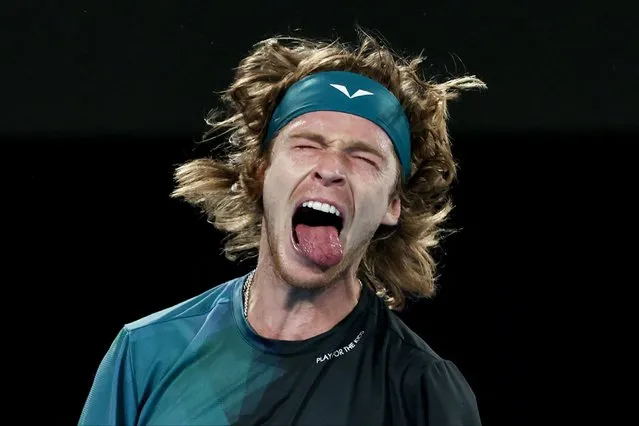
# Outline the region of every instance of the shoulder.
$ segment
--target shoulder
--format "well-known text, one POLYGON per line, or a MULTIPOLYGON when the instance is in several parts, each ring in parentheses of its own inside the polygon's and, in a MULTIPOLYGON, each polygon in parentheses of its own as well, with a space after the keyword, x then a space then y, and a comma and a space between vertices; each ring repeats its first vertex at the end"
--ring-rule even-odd
POLYGON ((399 316, 395 312, 388 310, 387 314, 388 320, 388 327, 389 339, 398 341, 397 344, 405 354, 409 353, 411 356, 411 361, 424 367, 443 361, 443 358, 421 337, 407 326, 399 316))
POLYGON ((187 354, 195 338, 203 328, 211 329, 214 333, 220 329, 219 324, 233 321, 229 312, 240 277, 222 284, 195 297, 122 326, 99 365, 88 397, 83 408, 79 424, 113 424, 118 423, 134 424, 139 413, 140 405, 166 376, 179 364, 180 358, 187 354), (210 323, 214 323, 217 327, 206 327, 210 323))
POLYGON ((132 349, 138 352, 144 351, 148 356, 151 351, 166 353, 175 352, 186 346, 208 322, 222 323, 229 320, 232 315, 232 311, 234 292, 242 277, 239 277, 221 284, 203 293, 175 305, 153 313, 124 325, 123 330, 128 337, 129 343, 132 349))
POLYGON ((218 305, 231 304, 235 285, 242 278, 236 278, 219 285, 207 291, 175 305, 150 314, 131 322, 125 324, 124 327, 129 334, 139 334, 145 332, 152 332, 167 326, 173 323, 184 321, 193 318, 204 317, 210 314, 218 305))
POLYGON ((442 357, 418 335, 414 332, 394 313, 389 310, 388 315, 388 333, 389 347, 394 348, 391 378, 403 401, 414 407, 424 407, 423 412, 418 408, 413 414, 418 425, 422 422, 418 419, 429 419, 426 424, 439 425, 463 425, 476 426, 481 424, 475 395, 464 375, 453 361, 442 357))
POLYGON ((205 292, 187 300, 124 325, 112 345, 113 350, 120 352, 126 357, 137 383, 141 388, 160 379, 173 368, 176 364, 193 345, 194 340, 205 331, 212 337, 221 330, 228 329, 234 322, 232 309, 234 293, 242 276, 221 284, 205 292))

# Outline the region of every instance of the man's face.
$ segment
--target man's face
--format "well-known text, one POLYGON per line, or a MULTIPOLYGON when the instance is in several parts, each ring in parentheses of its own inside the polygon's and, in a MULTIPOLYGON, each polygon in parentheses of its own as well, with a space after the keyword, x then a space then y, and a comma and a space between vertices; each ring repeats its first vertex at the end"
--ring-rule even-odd
POLYGON ((400 212, 400 201, 396 198, 388 200, 394 187, 399 165, 394 153, 392 142, 383 130, 369 120, 346 113, 323 111, 304 114, 283 128, 273 142, 270 164, 265 172, 263 191, 264 214, 262 242, 269 244, 261 250, 269 250, 276 272, 289 283, 297 287, 314 288, 326 286, 349 271, 356 270, 369 242, 380 225, 396 225, 400 212))

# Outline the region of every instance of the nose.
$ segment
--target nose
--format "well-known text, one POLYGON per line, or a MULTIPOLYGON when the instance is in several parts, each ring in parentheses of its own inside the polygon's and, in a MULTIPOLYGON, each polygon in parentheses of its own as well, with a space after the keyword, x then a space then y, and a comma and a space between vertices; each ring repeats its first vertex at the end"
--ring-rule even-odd
POLYGON ((344 167, 341 161, 333 155, 326 155, 317 165, 312 175, 314 180, 325 186, 342 186, 345 182, 345 178, 344 167))

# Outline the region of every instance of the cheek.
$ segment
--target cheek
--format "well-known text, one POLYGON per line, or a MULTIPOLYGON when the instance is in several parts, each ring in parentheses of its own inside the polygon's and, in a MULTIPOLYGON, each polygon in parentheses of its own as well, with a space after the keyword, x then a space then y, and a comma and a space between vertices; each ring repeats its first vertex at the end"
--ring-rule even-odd
POLYGON ((293 167, 290 161, 280 155, 275 158, 273 158, 269 167, 266 172, 264 183, 264 193, 263 195, 265 202, 271 203, 275 200, 287 196, 291 189, 291 187, 295 181, 295 167, 293 167))
POLYGON ((360 219, 363 226, 372 230, 377 229, 386 211, 386 205, 380 201, 386 199, 388 195, 383 190, 373 191, 368 190, 364 193, 360 192, 362 195, 360 198, 361 201, 358 206, 360 219))
POLYGON ((286 162, 287 166, 293 170, 302 170, 306 168, 315 161, 316 161, 318 153, 316 150, 308 149, 304 150, 292 150, 286 154, 286 162))

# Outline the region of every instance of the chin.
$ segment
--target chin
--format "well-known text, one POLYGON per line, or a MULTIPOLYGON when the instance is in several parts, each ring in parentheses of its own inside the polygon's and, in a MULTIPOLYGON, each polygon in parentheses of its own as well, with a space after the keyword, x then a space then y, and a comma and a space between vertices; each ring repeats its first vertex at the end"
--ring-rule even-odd
POLYGON ((310 290, 326 288, 330 286, 335 280, 343 276, 348 268, 348 262, 349 256, 345 255, 339 263, 330 267, 321 267, 308 259, 297 249, 290 228, 285 234, 287 238, 277 238, 276 241, 277 248, 273 254, 273 260, 274 266, 283 280, 293 287, 297 288, 310 290))

